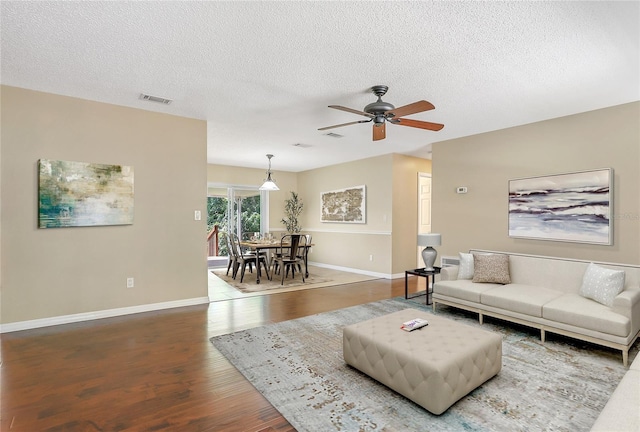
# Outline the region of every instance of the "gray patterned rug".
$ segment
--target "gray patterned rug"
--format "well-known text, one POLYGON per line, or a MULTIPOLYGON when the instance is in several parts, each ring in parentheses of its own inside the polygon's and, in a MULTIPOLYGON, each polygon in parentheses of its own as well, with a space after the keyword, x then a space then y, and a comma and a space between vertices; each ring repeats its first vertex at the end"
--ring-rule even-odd
MULTIPOLYGON (((390 299, 279 323, 212 338, 212 342, 298 431, 561 431, 588 431, 626 371, 622 364, 620 353, 588 344, 547 334, 550 340, 543 344, 534 330, 498 321, 485 322, 482 328, 501 333, 503 337, 503 368, 499 374, 458 402, 442 415, 436 416, 344 363, 342 355, 342 328, 346 325, 410 307, 430 311, 430 307, 401 299, 390 299)), ((477 316, 440 305, 437 314, 478 327, 477 316)), ((637 345, 630 354, 630 363, 638 352, 637 345)))

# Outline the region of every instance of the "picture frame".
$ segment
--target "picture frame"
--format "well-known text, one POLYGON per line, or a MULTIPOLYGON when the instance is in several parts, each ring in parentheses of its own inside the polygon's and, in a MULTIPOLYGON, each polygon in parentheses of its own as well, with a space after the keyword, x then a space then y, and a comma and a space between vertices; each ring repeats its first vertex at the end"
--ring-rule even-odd
POLYGON ((360 185, 331 191, 321 192, 321 213, 320 217, 322 222, 329 223, 349 223, 362 224, 366 223, 366 185, 360 185))
POLYGON ((509 206, 508 227, 509 237, 515 238, 609 245, 613 245, 613 220, 611 216, 613 208, 613 168, 600 169, 509 180, 509 206))
POLYGON ((132 166, 115 165, 58 160, 40 159, 38 163, 38 228, 76 227, 114 225, 133 225, 134 207, 134 171, 132 166))

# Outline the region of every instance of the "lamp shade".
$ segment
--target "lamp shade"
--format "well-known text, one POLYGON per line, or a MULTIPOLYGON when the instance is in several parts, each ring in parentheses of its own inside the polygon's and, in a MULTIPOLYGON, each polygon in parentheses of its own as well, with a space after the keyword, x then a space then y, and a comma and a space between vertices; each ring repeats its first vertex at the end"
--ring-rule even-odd
POLYGON ((279 188, 271 178, 271 173, 269 173, 267 178, 263 184, 259 189, 260 190, 274 191, 279 190, 279 188))
POLYGON ((427 233, 429 234, 419 234, 417 240, 419 246, 437 246, 441 245, 441 234, 431 233, 427 233))
POLYGON ((258 190, 275 191, 279 190, 279 188, 272 179, 271 175, 271 159, 274 156, 270 154, 266 154, 267 158, 268 158, 269 164, 267 172, 267 177, 262 185, 258 190))

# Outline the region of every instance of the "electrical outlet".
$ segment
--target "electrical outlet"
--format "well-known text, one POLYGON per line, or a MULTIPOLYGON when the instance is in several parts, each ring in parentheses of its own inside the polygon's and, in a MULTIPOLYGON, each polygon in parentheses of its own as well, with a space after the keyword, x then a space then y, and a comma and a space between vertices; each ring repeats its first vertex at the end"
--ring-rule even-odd
POLYGON ((133 288, 134 286, 134 278, 132 277, 128 277, 126 281, 127 288, 133 288))
POLYGON ((369 261, 373 261, 373 254, 370 254, 369 257, 369 261))

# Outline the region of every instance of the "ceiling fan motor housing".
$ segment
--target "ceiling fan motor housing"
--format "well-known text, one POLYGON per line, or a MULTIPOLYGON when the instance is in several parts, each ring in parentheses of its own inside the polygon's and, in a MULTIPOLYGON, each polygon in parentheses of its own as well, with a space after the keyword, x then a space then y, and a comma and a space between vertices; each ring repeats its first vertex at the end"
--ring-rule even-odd
POLYGON ((364 112, 375 115, 383 114, 388 111, 392 110, 396 107, 389 103, 385 102, 378 98, 378 101, 369 104, 364 108, 364 112))
POLYGON ((380 85, 376 85, 371 88, 371 91, 378 97, 377 101, 369 104, 364 108, 364 112, 374 115, 374 123, 378 125, 384 123, 386 116, 383 114, 388 111, 392 110, 396 107, 389 103, 382 101, 381 97, 386 94, 388 90, 388 86, 380 85))

